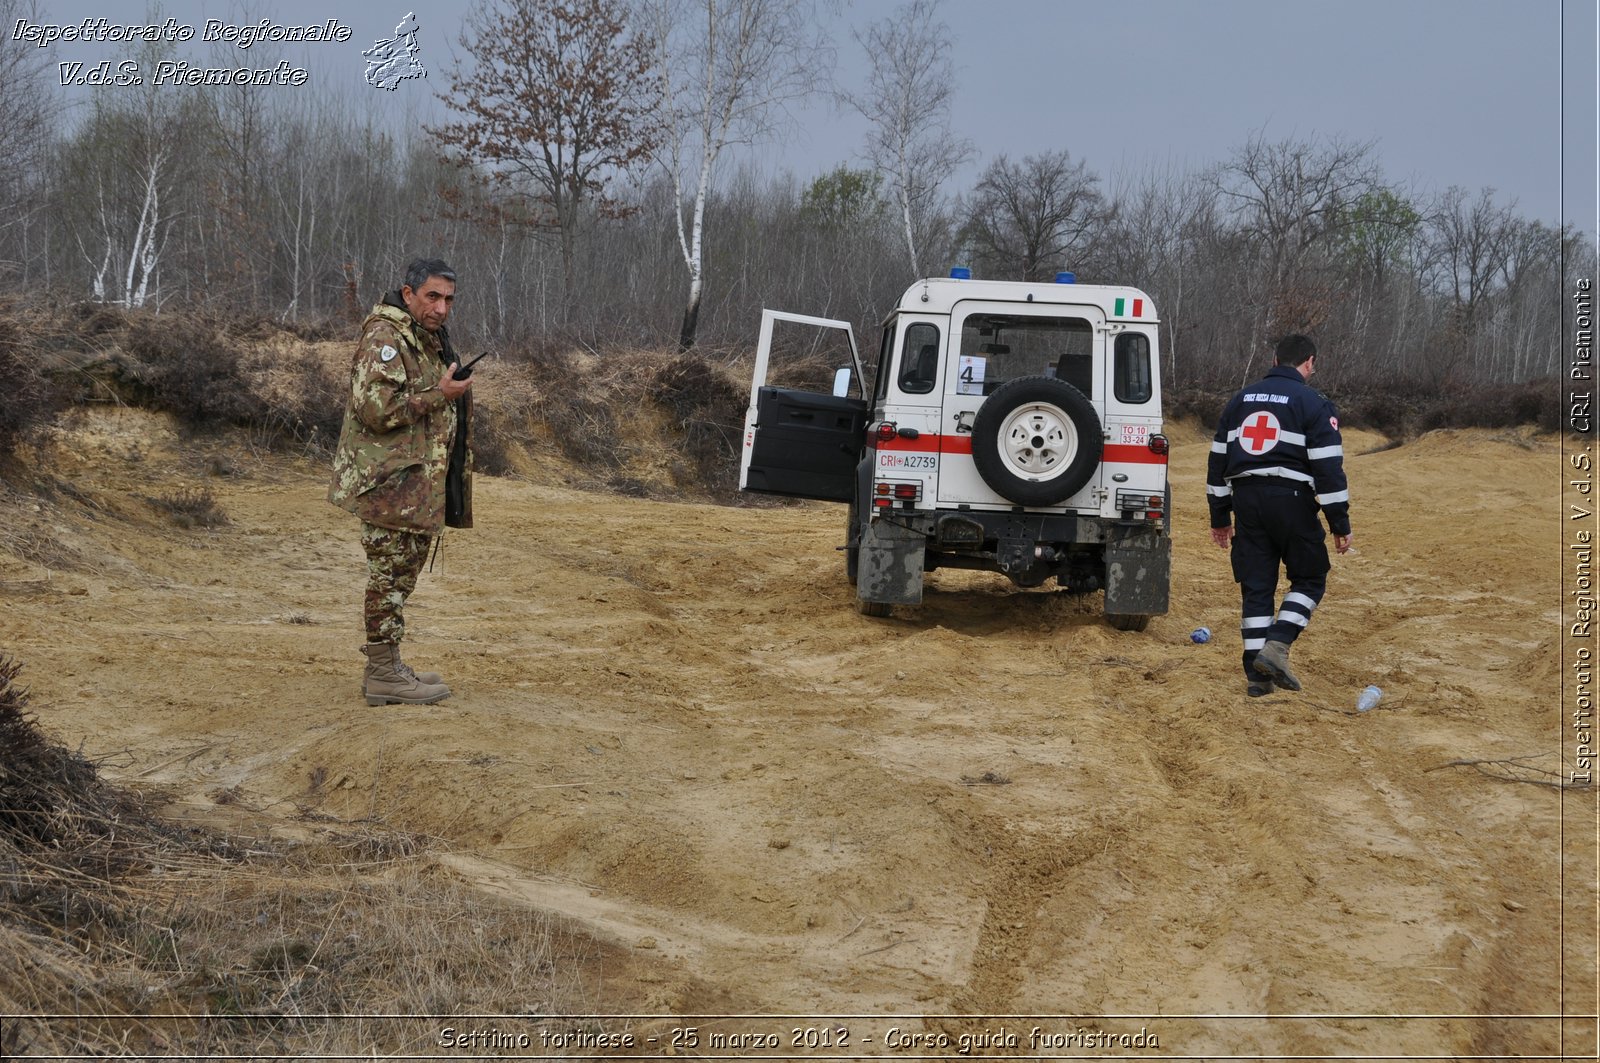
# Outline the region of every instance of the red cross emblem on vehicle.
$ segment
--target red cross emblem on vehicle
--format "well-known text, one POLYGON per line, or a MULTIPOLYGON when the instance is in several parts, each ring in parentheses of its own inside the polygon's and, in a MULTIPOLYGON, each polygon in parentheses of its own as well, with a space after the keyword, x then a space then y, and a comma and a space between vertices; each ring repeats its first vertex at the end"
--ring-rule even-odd
POLYGON ((1256 455, 1262 454, 1272 449, 1278 440, 1280 433, 1280 424, 1271 412, 1262 411, 1249 416, 1239 432, 1241 442, 1247 452, 1256 455))

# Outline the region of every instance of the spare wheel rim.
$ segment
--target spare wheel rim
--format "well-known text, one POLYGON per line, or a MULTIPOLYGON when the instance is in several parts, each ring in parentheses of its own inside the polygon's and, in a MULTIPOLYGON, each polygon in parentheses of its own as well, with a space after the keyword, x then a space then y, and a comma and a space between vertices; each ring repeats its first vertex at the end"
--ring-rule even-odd
POLYGON ((1060 407, 1047 402, 1032 402, 1020 406, 1004 419, 999 431, 999 452, 1002 462, 1009 472, 1024 480, 1036 482, 1052 480, 1065 472, 1078 448, 1078 433, 1075 425, 1060 407))

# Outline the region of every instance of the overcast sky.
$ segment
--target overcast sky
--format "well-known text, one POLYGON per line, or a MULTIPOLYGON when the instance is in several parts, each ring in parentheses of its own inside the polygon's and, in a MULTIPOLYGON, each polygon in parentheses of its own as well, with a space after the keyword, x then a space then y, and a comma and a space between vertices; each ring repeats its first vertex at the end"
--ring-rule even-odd
MULTIPOLYGON (((1196 169, 1221 161, 1255 133, 1272 140, 1336 136, 1370 142, 1387 178, 1425 195, 1452 186, 1491 187, 1528 217, 1596 230, 1596 5, 1594 0, 1328 0, 1120 0, 946 0, 941 15, 951 31, 959 88, 952 116, 955 133, 972 141, 979 155, 949 189, 960 192, 992 158, 1066 148, 1109 183, 1155 169, 1196 169)), ((234 65, 269 66, 284 54, 312 71, 306 85, 280 88, 173 87, 172 92, 344 93, 381 120, 403 125, 434 111, 467 2, 444 0, 423 7, 414 0, 257 0, 247 6, 218 0, 165 0, 158 15, 195 28, 195 40, 177 46, 177 59, 218 66, 219 46, 234 65), (207 18, 238 24, 263 19, 302 25, 335 18, 352 32, 348 42, 243 50, 201 42, 207 18), (362 52, 416 10, 421 64, 428 74, 389 91, 365 84, 362 52)), ((860 118, 822 101, 795 113, 796 124, 781 142, 745 154, 770 171, 789 170, 804 179, 859 158, 864 128, 860 118)), ((830 22, 838 49, 837 79, 842 88, 861 85, 866 57, 850 33, 893 14, 896 0, 852 0, 830 22)), ((144 22, 140 7, 116 1, 45 0, 41 22, 76 26, 85 18, 144 22)), ((134 47, 57 42, 42 51, 52 63, 131 58, 134 47)), ((87 93, 127 90, 52 87, 65 100, 81 102, 87 93)))

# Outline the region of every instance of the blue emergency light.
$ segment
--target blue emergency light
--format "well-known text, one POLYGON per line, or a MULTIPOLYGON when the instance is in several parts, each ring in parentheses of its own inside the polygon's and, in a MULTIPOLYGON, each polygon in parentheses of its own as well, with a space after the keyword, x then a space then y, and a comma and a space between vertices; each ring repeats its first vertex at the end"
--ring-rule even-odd
POLYGON ((1072 284, 1076 282, 1075 273, 1070 271, 1064 271, 1056 273, 1055 282, 1059 284, 1072 284))
POLYGON ((971 279, 972 274, 970 268, 962 266, 951 267, 950 274, 951 279, 966 280, 971 279))

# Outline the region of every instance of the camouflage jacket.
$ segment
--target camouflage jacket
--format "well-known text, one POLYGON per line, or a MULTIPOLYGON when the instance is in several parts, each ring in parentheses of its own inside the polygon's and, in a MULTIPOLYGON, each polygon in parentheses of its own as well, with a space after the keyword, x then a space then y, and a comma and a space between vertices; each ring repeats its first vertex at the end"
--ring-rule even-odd
MULTIPOLYGON (((446 477, 459 420, 464 436, 470 408, 470 394, 452 404, 437 387, 448 367, 441 337, 422 328, 392 295, 368 314, 352 361, 351 390, 334 463, 328 499, 372 524, 403 531, 437 535, 446 522, 446 477)), ((449 514, 451 526, 471 527, 470 457, 457 458, 463 498, 462 512, 449 514)))

